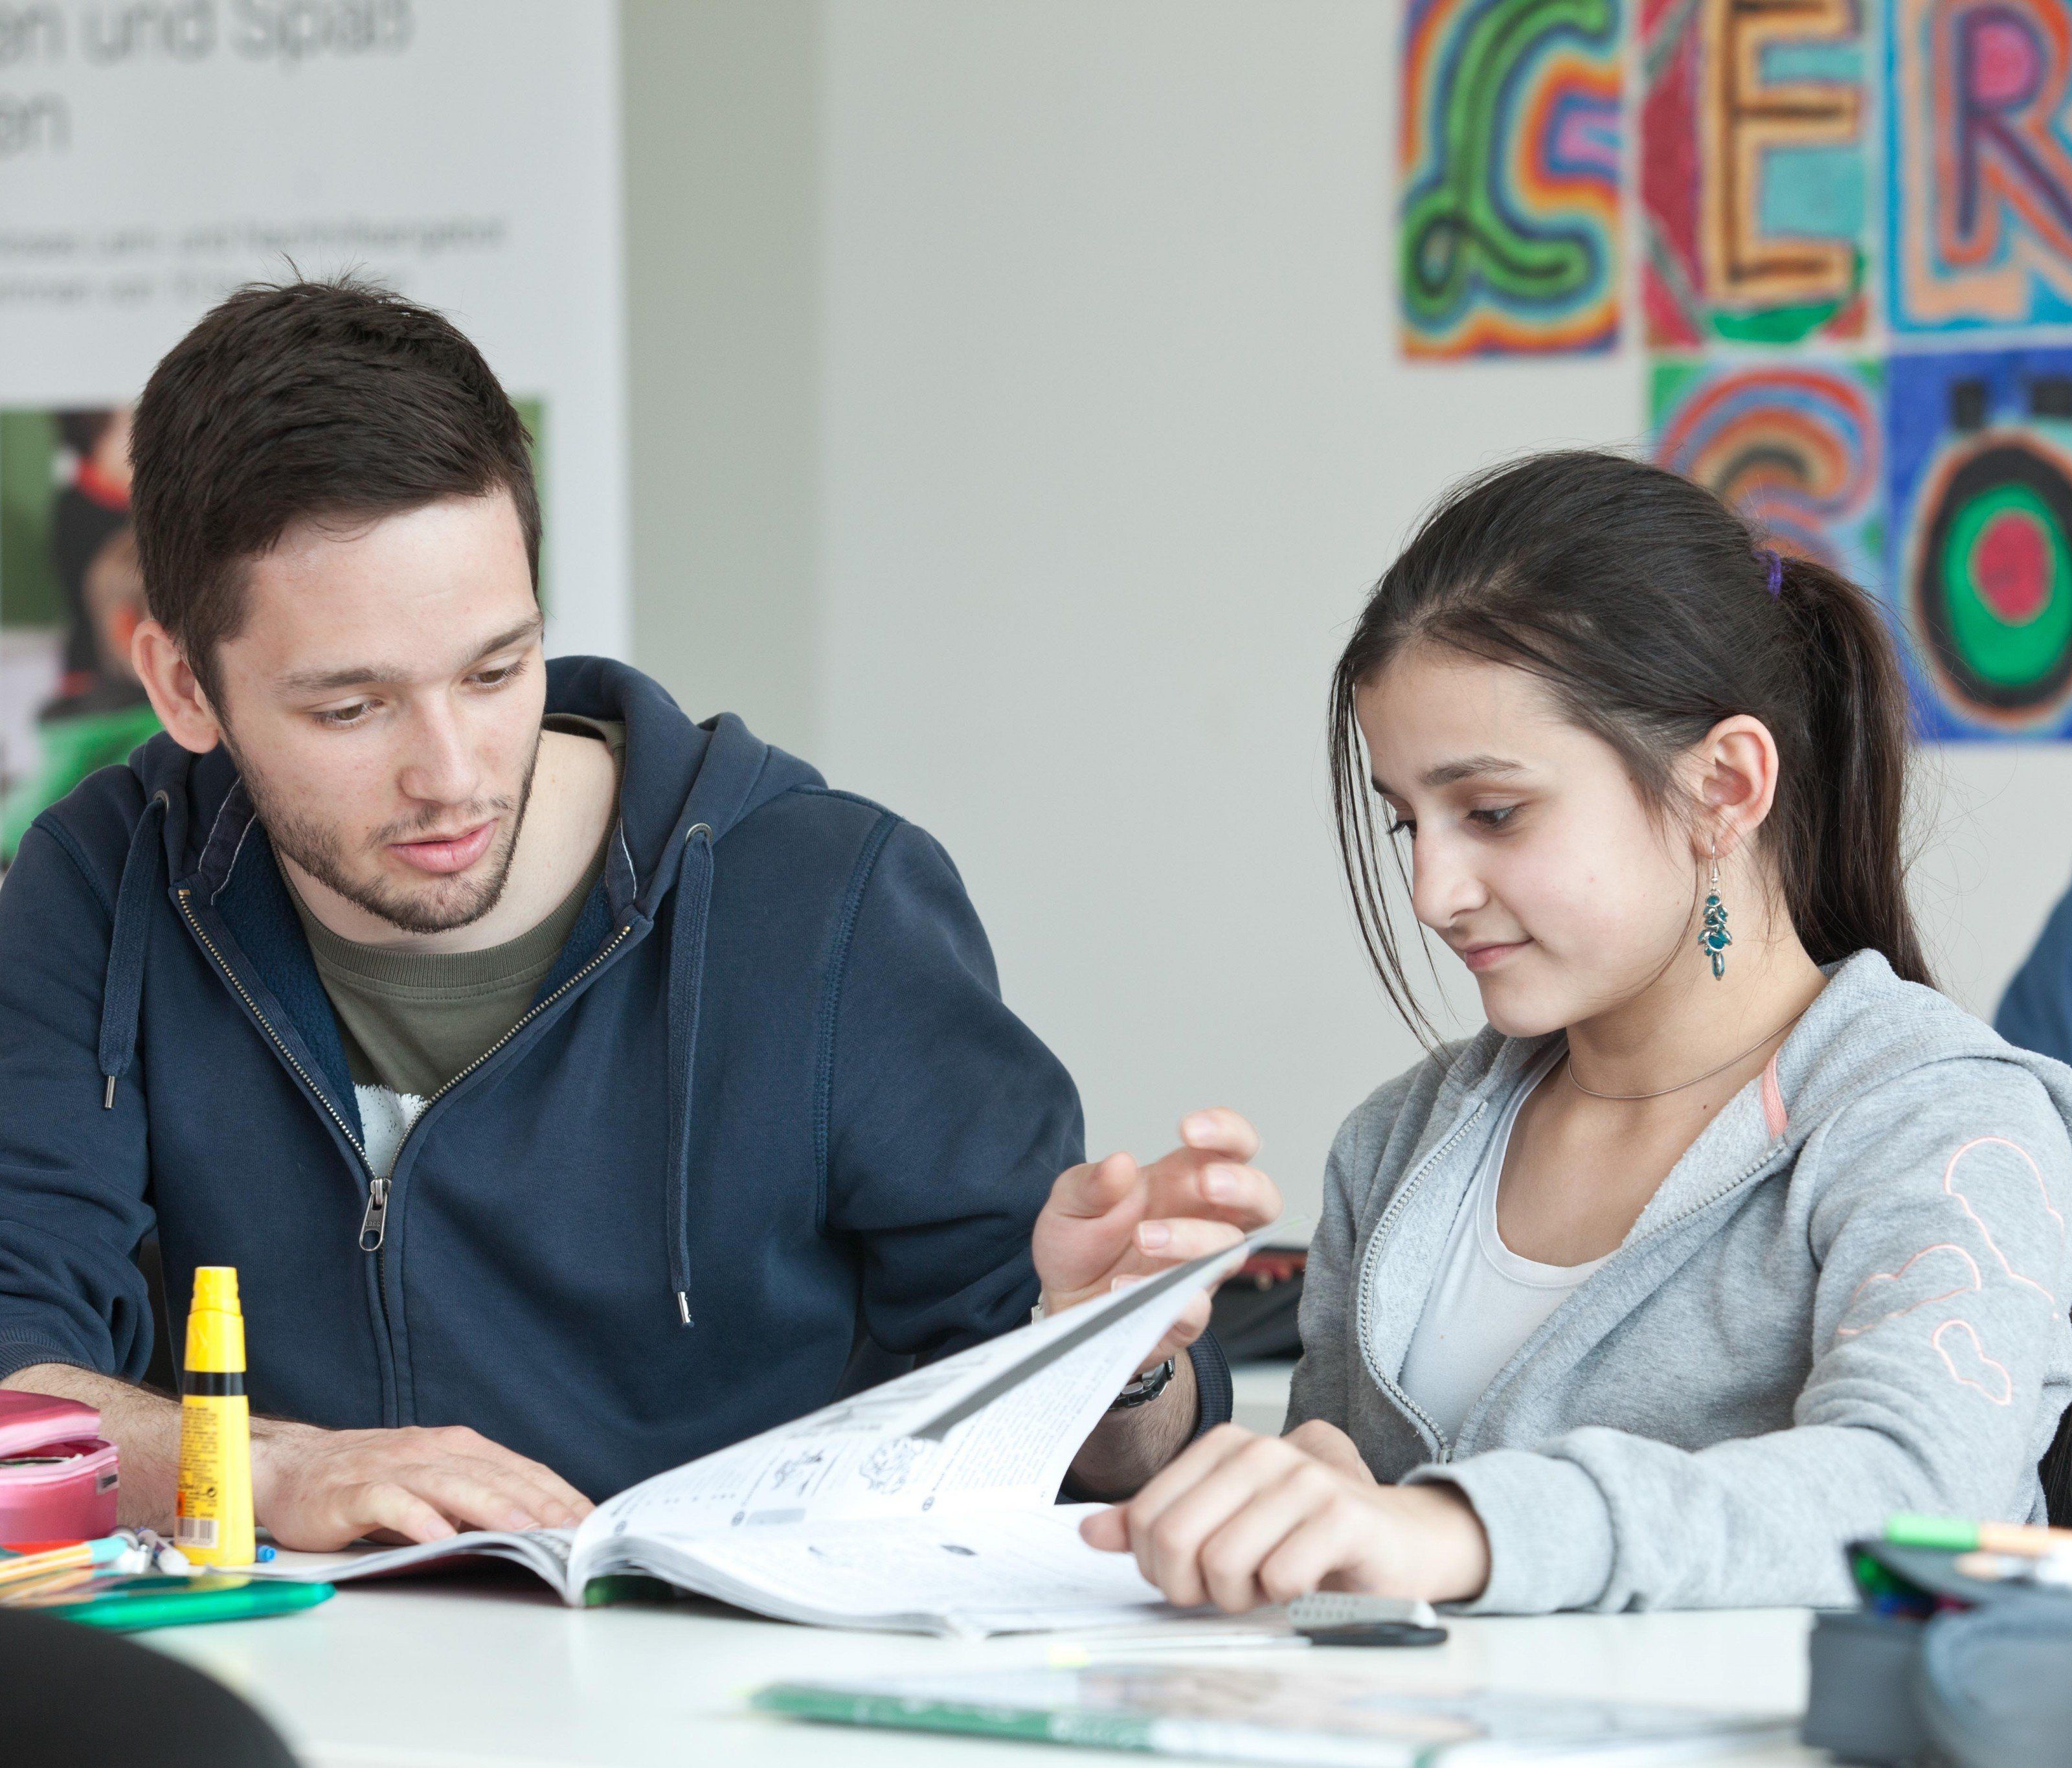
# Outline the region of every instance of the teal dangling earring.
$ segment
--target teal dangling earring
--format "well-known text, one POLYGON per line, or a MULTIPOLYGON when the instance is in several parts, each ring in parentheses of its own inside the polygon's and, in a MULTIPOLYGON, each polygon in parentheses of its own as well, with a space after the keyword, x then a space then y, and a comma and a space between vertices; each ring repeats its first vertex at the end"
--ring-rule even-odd
POLYGON ((1725 948, 1733 942, 1728 929, 1728 913, 1719 894, 1719 872, 1716 849, 1711 851, 1710 878, 1699 946, 1708 956, 1714 979, 1723 980, 1725 966, 1725 948))

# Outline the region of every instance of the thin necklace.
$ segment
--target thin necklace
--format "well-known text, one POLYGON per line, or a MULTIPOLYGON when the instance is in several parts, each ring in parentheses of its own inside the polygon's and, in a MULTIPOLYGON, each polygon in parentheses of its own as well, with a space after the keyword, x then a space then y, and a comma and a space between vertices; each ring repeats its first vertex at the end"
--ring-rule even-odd
POLYGON ((1572 1053, 1564 1064, 1568 1081, 1577 1090, 1590 1096, 1601 1100, 1626 1102, 1649 1100, 1688 1088, 1733 1067, 1790 1030, 1804 1014, 1803 1010, 1774 1031, 1716 1067, 1685 1082, 1651 1092, 1624 1095, 1601 1092, 1585 1086, 1574 1075, 1572 1053))

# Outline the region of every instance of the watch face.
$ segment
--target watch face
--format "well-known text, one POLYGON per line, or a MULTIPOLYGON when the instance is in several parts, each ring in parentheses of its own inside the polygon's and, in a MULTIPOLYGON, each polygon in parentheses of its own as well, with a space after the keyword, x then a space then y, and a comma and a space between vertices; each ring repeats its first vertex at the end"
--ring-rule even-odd
POLYGON ((1133 1377, 1119 1392, 1110 1409, 1141 1405, 1157 1398, 1172 1379, 1176 1367, 1174 1359, 1169 1358, 1156 1367, 1133 1377))

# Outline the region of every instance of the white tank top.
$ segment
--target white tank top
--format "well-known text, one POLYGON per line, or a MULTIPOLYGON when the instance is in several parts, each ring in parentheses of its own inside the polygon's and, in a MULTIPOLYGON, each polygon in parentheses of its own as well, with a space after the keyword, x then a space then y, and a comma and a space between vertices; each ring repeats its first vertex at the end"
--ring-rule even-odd
POLYGON ((1498 1226, 1498 1190, 1512 1128, 1525 1099, 1559 1061, 1564 1046, 1558 1041, 1524 1073, 1496 1122, 1483 1157, 1457 1214, 1399 1376, 1400 1385, 1450 1441, 1491 1380, 1563 1300, 1605 1261, 1601 1258, 1573 1266, 1550 1265, 1522 1257, 1502 1244, 1498 1226))

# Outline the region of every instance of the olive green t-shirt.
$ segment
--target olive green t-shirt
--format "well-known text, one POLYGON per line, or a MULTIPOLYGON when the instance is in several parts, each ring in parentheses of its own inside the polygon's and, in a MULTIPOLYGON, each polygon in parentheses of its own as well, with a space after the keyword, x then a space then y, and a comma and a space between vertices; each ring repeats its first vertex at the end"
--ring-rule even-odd
MULTIPOLYGON (((601 842, 582 880, 544 920, 516 938, 493 948, 465 952, 421 953, 363 944, 342 937, 321 923, 290 886, 320 977, 333 1005, 355 1089, 384 1088, 401 1103, 405 1120, 492 1049, 524 1016, 562 950, 602 873, 606 843, 601 842)), ((592 736, 609 744, 623 772, 624 725, 557 715, 545 720, 546 728, 592 736)))

